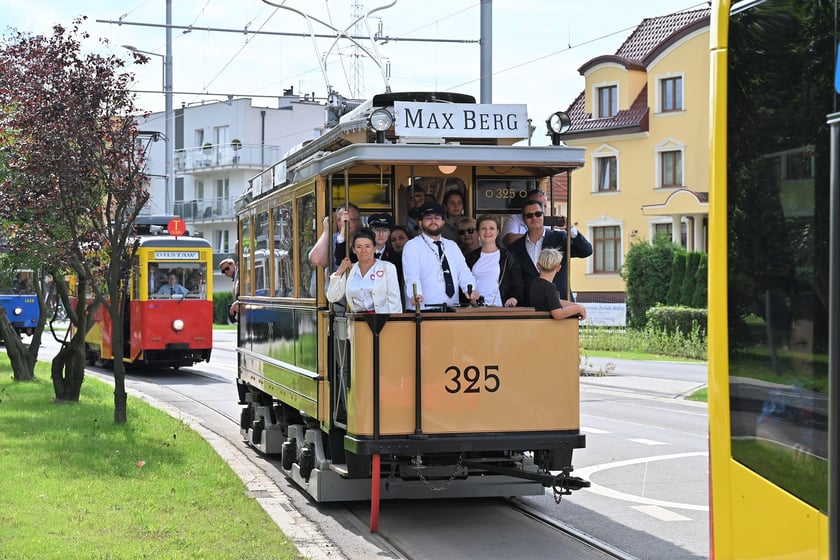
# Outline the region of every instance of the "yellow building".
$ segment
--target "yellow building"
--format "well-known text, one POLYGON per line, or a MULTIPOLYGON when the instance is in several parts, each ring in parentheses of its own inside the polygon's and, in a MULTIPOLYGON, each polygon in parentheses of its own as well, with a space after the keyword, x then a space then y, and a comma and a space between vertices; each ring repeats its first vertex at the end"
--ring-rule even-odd
POLYGON ((689 250, 705 251, 707 246, 708 174, 709 9, 700 9, 643 20, 614 55, 599 56, 585 63, 578 71, 585 77, 585 88, 568 110, 572 126, 561 138, 567 145, 586 147, 586 165, 572 174, 572 220, 593 244, 594 252, 591 258, 572 263, 572 284, 580 302, 624 302, 625 288, 620 273, 625 255, 631 243, 641 239, 650 240, 662 230, 689 250))

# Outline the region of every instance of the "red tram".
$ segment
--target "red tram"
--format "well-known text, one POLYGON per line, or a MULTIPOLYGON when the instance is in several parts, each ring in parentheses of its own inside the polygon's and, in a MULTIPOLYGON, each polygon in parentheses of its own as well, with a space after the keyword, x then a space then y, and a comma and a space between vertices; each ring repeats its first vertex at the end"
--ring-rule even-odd
MULTIPOLYGON (((213 322, 212 281, 213 251, 208 240, 186 236, 156 235, 151 232, 155 227, 150 219, 148 224, 138 224, 146 230, 139 237, 139 245, 129 273, 129 297, 125 319, 125 363, 140 363, 178 368, 209 360, 211 355, 213 322)), ((86 336, 86 356, 89 363, 113 361, 113 346, 110 315, 101 307, 95 311, 95 323, 86 336)))

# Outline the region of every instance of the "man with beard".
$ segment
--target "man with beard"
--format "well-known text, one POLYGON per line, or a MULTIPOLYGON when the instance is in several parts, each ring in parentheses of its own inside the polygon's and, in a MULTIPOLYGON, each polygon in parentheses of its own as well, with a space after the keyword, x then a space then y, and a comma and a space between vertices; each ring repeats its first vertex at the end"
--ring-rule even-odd
POLYGON ((449 306, 457 306, 459 301, 458 288, 472 301, 476 301, 480 295, 473 289, 477 286, 475 279, 466 263, 461 251, 456 242, 441 237, 444 226, 444 208, 435 203, 426 203, 420 209, 420 220, 421 234, 408 241, 403 248, 403 271, 405 282, 406 309, 414 310, 418 304, 425 308, 435 307, 445 304, 449 306))

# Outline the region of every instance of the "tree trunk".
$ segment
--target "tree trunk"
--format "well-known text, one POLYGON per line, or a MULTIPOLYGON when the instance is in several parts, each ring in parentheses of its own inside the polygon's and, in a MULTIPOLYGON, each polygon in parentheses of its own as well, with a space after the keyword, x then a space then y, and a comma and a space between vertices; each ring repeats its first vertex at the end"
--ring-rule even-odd
POLYGON ((5 344, 7 353, 13 370, 13 379, 16 381, 30 381, 34 379, 34 363, 29 360, 28 349, 12 326, 8 319, 5 308, 0 306, 0 333, 5 344))

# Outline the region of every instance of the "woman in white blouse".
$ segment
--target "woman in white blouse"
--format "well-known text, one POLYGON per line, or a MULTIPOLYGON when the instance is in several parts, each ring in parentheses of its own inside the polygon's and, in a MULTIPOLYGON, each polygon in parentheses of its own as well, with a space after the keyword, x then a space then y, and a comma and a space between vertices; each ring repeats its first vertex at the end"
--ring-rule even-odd
POLYGON ((374 258, 375 237, 372 231, 366 228, 359 231, 354 239, 352 249, 359 261, 352 263, 349 257, 342 260, 338 269, 331 275, 326 298, 334 303, 346 297, 348 312, 390 314, 403 312, 397 269, 392 263, 374 258))

